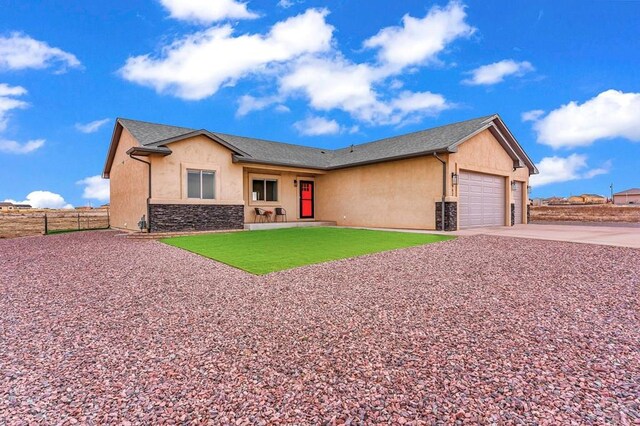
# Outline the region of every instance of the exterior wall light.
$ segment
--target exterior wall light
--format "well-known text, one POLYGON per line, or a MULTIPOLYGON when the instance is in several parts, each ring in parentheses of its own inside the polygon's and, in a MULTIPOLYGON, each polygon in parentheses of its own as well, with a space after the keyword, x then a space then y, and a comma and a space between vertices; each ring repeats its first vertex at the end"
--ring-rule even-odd
POLYGON ((516 191, 517 189, 517 182, 514 180, 512 180, 511 183, 511 189, 512 191, 516 191))
POLYGON ((459 181, 459 175, 457 173, 453 172, 452 171, 451 177, 452 181, 452 185, 458 185, 459 181))
POLYGON ((297 182, 298 184, 297 179, 294 179, 293 183, 294 187, 297 187, 297 182))

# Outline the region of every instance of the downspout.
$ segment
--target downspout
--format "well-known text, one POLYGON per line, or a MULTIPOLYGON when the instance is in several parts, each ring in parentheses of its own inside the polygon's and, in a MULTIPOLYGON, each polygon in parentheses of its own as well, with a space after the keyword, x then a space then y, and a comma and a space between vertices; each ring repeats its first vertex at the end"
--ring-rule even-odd
POLYGON ((129 155, 131 159, 138 161, 147 165, 148 167, 148 196, 146 202, 146 207, 147 227, 147 232, 150 232, 150 201, 152 192, 151 181, 151 163, 140 159, 135 157, 130 153, 129 155))
POLYGON ((443 159, 439 157, 437 153, 433 153, 433 156, 442 163, 442 175, 443 173, 442 182, 442 191, 441 214, 441 230, 445 232, 445 211, 446 189, 446 163, 443 159))

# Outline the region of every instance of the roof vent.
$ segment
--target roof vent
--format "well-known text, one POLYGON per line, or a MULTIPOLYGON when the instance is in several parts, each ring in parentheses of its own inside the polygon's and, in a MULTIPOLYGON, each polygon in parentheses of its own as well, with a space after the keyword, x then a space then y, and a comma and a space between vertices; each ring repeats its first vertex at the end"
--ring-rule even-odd
POLYGON ((327 153, 323 150, 319 151, 323 154, 327 153))
POLYGON ((354 150, 354 146, 352 143, 350 146, 350 152, 353 152, 354 150))

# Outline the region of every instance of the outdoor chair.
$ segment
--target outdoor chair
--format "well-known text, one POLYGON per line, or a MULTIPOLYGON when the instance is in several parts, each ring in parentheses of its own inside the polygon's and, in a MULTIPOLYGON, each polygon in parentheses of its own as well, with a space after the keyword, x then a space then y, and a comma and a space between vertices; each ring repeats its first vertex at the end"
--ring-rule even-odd
POLYGON ((255 216, 254 223, 257 222, 268 222, 269 220, 269 213, 263 209, 259 208, 255 208, 255 216))
POLYGON ((275 210, 275 214, 274 221, 277 221, 279 215, 280 216, 282 217, 284 222, 287 222, 287 214, 285 209, 281 207, 276 207, 275 210))

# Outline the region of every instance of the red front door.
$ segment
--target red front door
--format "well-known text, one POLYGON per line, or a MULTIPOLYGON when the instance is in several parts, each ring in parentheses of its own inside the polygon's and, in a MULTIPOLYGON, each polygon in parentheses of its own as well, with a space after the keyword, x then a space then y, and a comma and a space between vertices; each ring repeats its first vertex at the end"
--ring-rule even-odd
POLYGON ((307 218, 314 218, 314 181, 300 181, 300 218, 306 219, 307 218))

